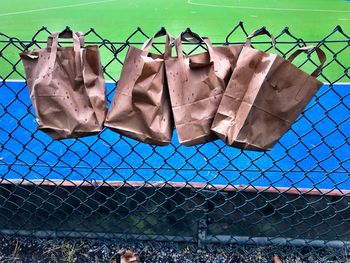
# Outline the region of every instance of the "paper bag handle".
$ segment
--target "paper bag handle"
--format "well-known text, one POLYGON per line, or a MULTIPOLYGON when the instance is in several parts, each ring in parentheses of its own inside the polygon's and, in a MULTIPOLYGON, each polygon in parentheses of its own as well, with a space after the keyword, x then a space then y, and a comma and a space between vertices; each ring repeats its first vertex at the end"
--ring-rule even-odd
POLYGON ((180 34, 180 36, 175 39, 175 45, 178 58, 183 59, 182 41, 186 41, 194 43, 204 43, 206 46, 208 50, 210 62, 198 63, 194 62, 190 59, 189 63, 191 68, 197 68, 204 67, 209 65, 213 65, 214 66, 214 70, 216 73, 215 62, 215 52, 214 52, 212 44, 209 38, 200 36, 196 33, 195 33, 189 28, 188 28, 180 34))
POLYGON ((208 50, 208 52, 210 56, 210 61, 214 61, 214 53, 211 41, 210 40, 208 37, 202 37, 196 33, 194 32, 189 28, 186 29, 186 30, 181 33, 179 37, 177 37, 175 44, 178 57, 183 57, 182 48, 182 41, 185 41, 193 43, 197 43, 199 44, 204 43, 206 46, 208 50))
POLYGON ((305 46, 307 47, 302 47, 296 50, 287 60, 291 63, 297 56, 303 52, 309 52, 313 50, 315 50, 319 59, 320 63, 320 64, 314 71, 311 75, 311 76, 316 77, 318 76, 323 66, 326 61, 326 56, 324 52, 318 47, 310 46, 305 46))
POLYGON ((56 34, 58 34, 57 39, 57 43, 58 41, 58 39, 73 39, 74 46, 74 50, 80 50, 80 48, 84 47, 85 43, 85 38, 83 33, 81 32, 74 32, 68 28, 68 29, 66 28, 65 30, 59 33, 54 33, 49 36, 47 42, 47 47, 50 48, 52 47, 56 34), (79 43, 79 48, 76 47, 78 47, 76 41, 76 36, 78 37, 79 43))
POLYGON ((192 61, 190 58, 189 64, 190 68, 192 68, 193 69, 206 67, 214 64, 214 62, 213 61, 205 62, 198 62, 192 61))
POLYGON ((148 39, 143 45, 141 49, 142 51, 143 49, 142 54, 143 56, 147 56, 149 53, 149 51, 156 37, 157 38, 162 36, 166 36, 166 42, 165 47, 164 58, 166 58, 171 56, 171 42, 173 38, 172 37, 167 31, 164 27, 161 27, 159 31, 151 38, 148 39))
POLYGON ((257 30, 256 30, 248 36, 245 45, 247 47, 251 47, 251 42, 252 38, 257 37, 255 36, 266 35, 269 37, 270 37, 272 46, 275 47, 275 43, 276 44, 274 36, 265 28, 267 27, 263 27, 257 30))
POLYGON ((81 56, 81 45, 82 43, 80 39, 83 39, 83 34, 81 33, 73 32, 71 33, 72 35, 67 34, 61 35, 62 34, 57 32, 52 34, 48 37, 48 47, 51 48, 48 64, 49 66, 49 72, 47 73, 51 74, 53 70, 57 55, 58 45, 58 39, 61 38, 73 38, 74 51, 75 55, 75 61, 78 63, 75 63, 76 67, 76 71, 79 76, 83 73, 81 69, 82 65, 81 56))

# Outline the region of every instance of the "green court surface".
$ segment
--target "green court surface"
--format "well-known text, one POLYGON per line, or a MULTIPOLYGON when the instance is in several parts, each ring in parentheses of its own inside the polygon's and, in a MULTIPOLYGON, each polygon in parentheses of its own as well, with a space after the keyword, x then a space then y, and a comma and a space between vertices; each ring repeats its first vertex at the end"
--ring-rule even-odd
POLYGON ((58 1, 36 0, 25 1, 21 0, 13 0, 9 1, 2 1, 0 31, 20 37, 31 37, 34 31, 43 25, 47 26, 52 30, 60 30, 68 24, 77 30, 85 31, 92 27, 105 36, 115 39, 124 39, 139 25, 148 32, 156 31, 160 26, 166 26, 173 34, 177 34, 183 29, 188 26, 206 35, 211 36, 213 40, 221 40, 237 22, 244 21, 249 30, 265 25, 273 32, 278 32, 285 26, 289 26, 292 32, 305 39, 317 39, 324 36, 336 25, 341 25, 346 31, 350 31, 350 2, 342 0, 219 0, 94 0, 62 0, 58 1))
MULTIPOLYGON (((346 32, 350 32, 350 2, 342 0, 210 0, 84 0, 64 0, 56 1, 32 0, 28 1, 18 0, 2 1, 0 16, 0 32, 22 39, 30 39, 41 26, 45 26, 51 31, 60 31, 68 24, 73 30, 86 32, 91 26, 102 36, 112 41, 123 41, 139 26, 150 35, 164 25, 174 36, 187 27, 191 27, 193 31, 211 37, 212 41, 222 42, 230 31, 239 21, 243 21, 248 33, 261 26, 265 26, 274 34, 278 34, 285 26, 289 27, 292 34, 305 40, 320 40, 328 34, 336 25, 340 25, 346 32)), ((326 73, 333 79, 338 79, 339 68, 330 67, 331 72, 326 73)), ((7 51, 10 61, 18 57, 17 51, 7 51)), ((350 54, 344 54, 339 58, 343 63, 350 58, 350 54)), ((0 70, 0 76, 6 75, 8 69, 4 65, 0 70)), ((244 41, 243 37, 237 39, 233 37, 229 41, 244 41)), ((332 47, 340 49, 345 44, 336 44, 332 47)), ((340 79, 339 82, 348 82, 348 79, 340 79)), ((107 55, 102 50, 102 57, 107 55)), ((11 76, 11 78, 19 78, 19 76, 11 76)), ((0 67, 4 64, 0 60, 0 67)))

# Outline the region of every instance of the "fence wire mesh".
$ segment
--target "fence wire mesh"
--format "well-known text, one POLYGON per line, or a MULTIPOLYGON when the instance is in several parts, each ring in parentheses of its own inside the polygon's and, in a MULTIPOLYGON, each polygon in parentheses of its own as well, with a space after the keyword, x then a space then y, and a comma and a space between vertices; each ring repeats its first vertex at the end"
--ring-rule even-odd
MULTIPOLYGON (((98 135, 85 138, 54 141, 36 128, 34 112, 30 102, 22 66, 18 53, 26 49, 45 47, 50 30, 43 26, 30 40, 23 40, 0 33, 0 172, 1 176, 0 193, 0 233, 13 235, 118 238, 137 240, 171 241, 191 243, 204 247, 216 243, 223 244, 232 243, 264 245, 282 245, 301 246, 311 249, 328 246, 347 247, 350 236, 348 224, 350 217, 349 203, 350 183, 349 177, 350 163, 349 137, 350 133, 350 86, 349 81, 350 37, 338 26, 322 39, 307 41, 292 34, 287 27, 276 35, 275 51, 268 40, 253 42, 254 47, 275 52, 286 58, 299 47, 309 45, 320 46, 326 53, 328 58, 319 77, 325 84, 293 126, 271 152, 257 152, 243 151, 226 146, 219 141, 191 147, 181 146, 175 136, 171 145, 164 147, 150 146, 119 135, 106 129, 98 135)), ((107 96, 110 104, 128 46, 141 44, 149 37, 139 28, 123 41, 115 41, 105 38, 93 29, 86 32, 86 44, 99 44, 107 85, 107 96)), ((247 31, 242 23, 238 23, 223 41, 213 43, 215 45, 244 43, 247 31)), ((295 62, 309 73, 318 63, 315 54, 311 53, 295 62)), ((192 53, 204 48, 199 45, 187 44, 185 52, 192 53)), ((162 43, 154 43, 154 50, 161 53, 162 43)))

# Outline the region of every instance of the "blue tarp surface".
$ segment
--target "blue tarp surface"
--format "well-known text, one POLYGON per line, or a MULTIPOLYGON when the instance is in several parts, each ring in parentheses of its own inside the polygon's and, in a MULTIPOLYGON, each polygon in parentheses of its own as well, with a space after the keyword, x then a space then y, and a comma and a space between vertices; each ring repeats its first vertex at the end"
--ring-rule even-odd
MULTIPOLYGON (((36 130, 36 123, 25 82, 16 82, 6 81, 0 88, 0 174, 2 178, 13 179, 52 179, 126 181, 139 181, 208 182, 212 184, 221 184, 286 187, 320 188, 331 189, 337 188, 350 190, 349 172, 350 168, 350 150, 349 146, 350 128, 350 85, 340 84, 324 85, 308 106, 306 111, 283 137, 278 145, 271 152, 260 152, 242 151, 225 145, 220 141, 197 146, 189 147, 179 145, 175 131, 172 145, 164 147, 155 147, 122 137, 106 128, 99 136, 91 136, 77 140, 73 139, 54 141, 44 133, 36 130)), ((115 84, 107 84, 108 91, 113 90, 115 84)), ((114 94, 109 91, 109 99, 114 94)))

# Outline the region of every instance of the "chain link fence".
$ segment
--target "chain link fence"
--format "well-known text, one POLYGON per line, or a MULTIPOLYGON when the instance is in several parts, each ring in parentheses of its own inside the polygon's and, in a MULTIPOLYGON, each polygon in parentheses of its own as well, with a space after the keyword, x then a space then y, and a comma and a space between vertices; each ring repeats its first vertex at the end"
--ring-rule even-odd
MULTIPOLYGON (((287 58, 298 47, 309 45, 319 46, 327 53, 327 61, 319 77, 325 84, 293 126, 271 152, 244 151, 226 146, 219 141, 191 147, 180 146, 175 135, 172 144, 165 147, 146 145, 119 135, 107 129, 97 135, 80 139, 52 140, 42 132, 36 130, 36 123, 18 53, 26 49, 45 47, 50 30, 43 26, 29 41, 0 34, 0 233, 4 234, 49 237, 79 237, 182 242, 203 247, 215 244, 270 245, 283 245, 300 246, 315 249, 319 247, 347 247, 350 240, 350 230, 348 226, 350 218, 349 198, 350 188, 350 150, 349 146, 350 126, 350 83, 349 65, 350 57, 350 37, 338 26, 323 38, 307 41, 293 35, 287 27, 277 35, 275 51, 267 40, 253 42, 254 47, 275 52, 287 58)), ((105 38, 93 29, 86 32, 86 44, 99 44, 103 61, 109 103, 112 97, 128 46, 141 44, 149 37, 139 28, 123 41, 115 41, 105 38)), ((215 45, 244 43, 247 31, 240 22, 221 42, 214 42, 215 45)), ((297 65, 310 72, 317 64, 317 57, 312 53, 296 60, 297 65)), ((199 45, 187 44, 185 49, 189 54, 204 48, 199 45)), ((154 43, 154 49, 161 53, 162 43, 154 43)))

